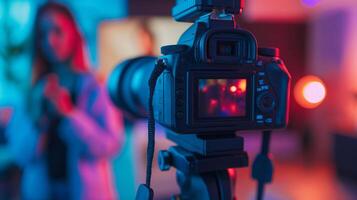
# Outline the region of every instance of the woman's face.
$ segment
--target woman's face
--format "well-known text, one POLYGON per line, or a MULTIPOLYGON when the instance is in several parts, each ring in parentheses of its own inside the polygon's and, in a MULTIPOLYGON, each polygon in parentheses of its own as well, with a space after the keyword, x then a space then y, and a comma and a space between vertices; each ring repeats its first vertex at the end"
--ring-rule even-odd
POLYGON ((39 34, 40 47, 42 52, 47 59, 52 63, 62 63, 66 62, 70 60, 75 50, 76 38, 76 32, 75 28, 68 17, 60 12, 52 11, 48 11, 43 14, 39 21, 39 28, 40 36, 39 34))

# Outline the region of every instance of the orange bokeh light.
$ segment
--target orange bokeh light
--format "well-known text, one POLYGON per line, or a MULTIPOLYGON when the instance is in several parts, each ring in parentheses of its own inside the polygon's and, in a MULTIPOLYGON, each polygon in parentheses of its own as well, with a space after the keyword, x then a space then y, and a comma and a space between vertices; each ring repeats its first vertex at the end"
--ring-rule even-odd
POLYGON ((319 77, 309 75, 302 78, 296 83, 294 90, 294 96, 297 103, 302 107, 311 109, 315 108, 321 104, 325 98, 326 96, 326 88, 324 84, 321 79, 317 78, 319 77))
POLYGON ((246 90, 247 85, 247 81, 245 79, 241 79, 243 80, 240 80, 238 84, 238 88, 243 92, 247 91, 246 90))

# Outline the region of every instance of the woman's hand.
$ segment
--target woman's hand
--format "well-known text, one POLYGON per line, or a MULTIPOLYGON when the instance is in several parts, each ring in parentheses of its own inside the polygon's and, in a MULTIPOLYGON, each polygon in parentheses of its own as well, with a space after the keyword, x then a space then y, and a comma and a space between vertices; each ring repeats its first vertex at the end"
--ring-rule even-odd
POLYGON ((12 109, 10 107, 6 107, 4 108, 0 108, 0 126, 2 126, 6 127, 9 122, 11 118, 12 113, 12 109))
POLYGON ((55 108, 55 112, 60 115, 63 116, 68 115, 72 111, 74 107, 71 98, 69 91, 65 88, 60 86, 59 83, 57 75, 52 74, 48 76, 48 81, 45 86, 44 95, 45 99, 55 108))

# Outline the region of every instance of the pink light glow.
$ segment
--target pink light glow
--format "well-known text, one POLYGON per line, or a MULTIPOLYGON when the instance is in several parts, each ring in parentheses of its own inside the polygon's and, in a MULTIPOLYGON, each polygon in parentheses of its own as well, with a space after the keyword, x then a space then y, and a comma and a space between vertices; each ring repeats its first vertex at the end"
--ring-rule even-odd
POLYGON ((294 94, 296 102, 302 107, 311 109, 315 108, 321 104, 324 100, 326 96, 327 91, 325 86, 321 79, 317 78, 319 77, 309 75, 302 78, 296 83, 294 90, 294 94))
POLYGON ((305 86, 303 89, 303 95, 306 100, 307 101, 314 104, 322 102, 324 100, 326 93, 326 91, 324 85, 320 82, 314 81, 305 85, 305 86))

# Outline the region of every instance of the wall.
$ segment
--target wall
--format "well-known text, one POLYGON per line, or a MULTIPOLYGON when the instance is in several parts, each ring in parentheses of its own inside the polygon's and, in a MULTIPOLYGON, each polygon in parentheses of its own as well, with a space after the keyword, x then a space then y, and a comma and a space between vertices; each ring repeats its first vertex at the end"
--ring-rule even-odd
POLYGON ((317 153, 328 157, 331 149, 331 145, 332 133, 338 130, 354 136, 357 136, 357 103, 356 99, 357 87, 357 78, 356 80, 357 69, 357 2, 344 0, 339 2, 330 0, 323 3, 313 11, 315 12, 311 14, 310 19, 309 58, 309 72, 319 76, 325 81, 327 88, 327 97, 323 104, 315 110, 311 111, 311 117, 309 120, 313 128, 316 140, 317 153))

